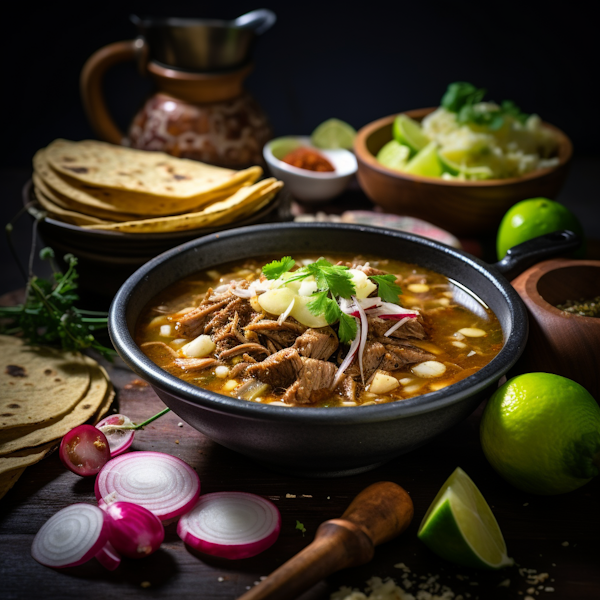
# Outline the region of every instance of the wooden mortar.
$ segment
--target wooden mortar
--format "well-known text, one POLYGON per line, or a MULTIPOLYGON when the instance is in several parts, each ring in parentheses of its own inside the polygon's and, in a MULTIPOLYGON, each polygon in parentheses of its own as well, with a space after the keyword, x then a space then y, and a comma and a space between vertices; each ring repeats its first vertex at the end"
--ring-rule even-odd
POLYGON ((555 306, 569 300, 590 299, 600 295, 600 260, 591 260, 552 259, 535 265, 512 281, 513 286, 527 306, 530 324, 530 331, 526 349, 509 375, 531 372, 544 372, 557 374, 573 380, 585 387, 596 400, 600 402, 600 318, 580 316, 562 311, 555 306))

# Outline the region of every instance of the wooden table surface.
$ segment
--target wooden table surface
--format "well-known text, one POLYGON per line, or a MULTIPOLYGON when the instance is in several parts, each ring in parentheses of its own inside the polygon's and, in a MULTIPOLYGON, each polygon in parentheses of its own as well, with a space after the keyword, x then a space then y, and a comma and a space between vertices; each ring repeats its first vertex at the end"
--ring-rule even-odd
MULTIPOLYGON (((402 536, 377 548, 371 563, 333 575, 304 594, 301 600, 325 600, 342 585, 363 589, 372 576, 413 582, 408 591, 416 595, 420 585, 434 577, 454 592, 454 600, 497 600, 534 598, 592 600, 600 599, 600 477, 571 494, 551 497, 534 496, 516 490, 502 480, 487 463, 478 439, 482 406, 470 418, 426 446, 361 475, 335 479, 298 478, 274 472, 241 455, 217 445, 170 413, 136 434, 132 450, 153 450, 177 455, 195 468, 200 476, 203 493, 233 490, 255 493, 272 499, 282 513, 282 533, 273 547, 257 557, 233 562, 193 555, 178 538, 175 525, 169 525, 160 551, 142 560, 124 559, 114 572, 105 571, 96 560, 75 568, 56 570, 43 567, 29 556, 33 537, 46 520, 63 507, 76 502, 95 503, 92 479, 82 479, 64 469, 55 453, 25 471, 17 483, 0 502, 0 598, 4 600, 36 598, 66 599, 153 598, 235 599, 310 543, 320 522, 341 516, 355 495, 373 482, 388 480, 400 484, 411 494, 415 507, 414 521, 402 536), (415 537, 419 523, 441 485, 458 465, 470 475, 493 509, 516 565, 497 572, 478 571, 455 566, 436 557, 415 537), (306 527, 305 535, 295 526, 298 520, 306 527), (405 569, 394 567, 402 563, 405 569)), ((119 359, 107 368, 118 392, 114 407, 139 423, 164 407, 151 388, 142 383, 119 359)), ((363 208, 360 202, 346 208, 363 208)))
MULTIPOLYGON (((125 559, 114 572, 105 571, 95 559, 82 566, 61 570, 43 567, 29 556, 33 537, 46 520, 63 507, 75 502, 94 503, 93 478, 81 478, 63 468, 56 453, 26 470, 13 489, 0 501, 0 597, 7 600, 29 598, 168 598, 235 599, 311 542, 319 523, 342 514, 354 496, 371 483, 387 480, 400 484, 411 494, 415 507, 415 518, 407 531, 398 538, 377 548, 372 563, 333 575, 304 594, 302 600, 326 600, 332 592, 345 585, 363 589, 371 576, 400 580, 406 573, 394 566, 402 562, 410 571, 407 575, 415 595, 419 585, 432 576, 465 599, 541 598, 591 600, 600 597, 600 554, 599 535, 600 477, 574 493, 552 497, 540 497, 520 492, 507 484, 490 468, 480 448, 478 432, 482 406, 470 418, 425 447, 361 475, 336 479, 300 478, 275 473, 245 457, 216 444, 170 413, 136 434, 132 450, 154 450, 176 455, 194 467, 200 476, 202 493, 239 490, 271 498, 282 513, 282 533, 273 547, 257 557, 236 561, 194 556, 177 536, 175 525, 168 525, 161 549, 152 556, 141 560, 125 559), (478 486, 495 513, 516 566, 491 573, 451 565, 432 554, 416 537, 419 523, 440 486, 457 466, 463 468, 478 486), (298 520, 306 527, 305 535, 295 526, 298 520), (532 584, 540 574, 544 582, 532 584)), ((164 407, 154 392, 119 360, 107 368, 118 392, 114 407, 139 422, 164 407)))

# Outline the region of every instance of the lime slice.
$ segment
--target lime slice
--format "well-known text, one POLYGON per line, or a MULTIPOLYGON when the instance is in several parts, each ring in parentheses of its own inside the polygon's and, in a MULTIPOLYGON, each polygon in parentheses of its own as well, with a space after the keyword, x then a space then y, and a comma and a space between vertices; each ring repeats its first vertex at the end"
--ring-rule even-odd
POLYGON ((432 141, 416 154, 407 164, 404 170, 405 173, 431 177, 440 177, 442 174, 442 167, 438 158, 437 143, 432 141))
POLYGON ((440 150, 438 153, 438 158, 444 173, 448 173, 452 176, 467 180, 481 180, 490 179, 492 176, 492 170, 487 166, 477 166, 469 167, 462 163, 457 162, 451 159, 447 154, 440 150))
POLYGON ((315 129, 311 135, 311 141, 314 146, 323 149, 352 149, 355 137, 357 132, 352 126, 338 119, 332 118, 322 123, 315 129))
POLYGON ((399 143, 396 140, 392 140, 383 146, 377 154, 376 158, 380 164, 391 169, 398 170, 403 170, 407 164, 410 154, 410 149, 406 146, 399 143))
POLYGON ((400 114, 395 119, 393 127, 393 135, 395 140, 402 144, 408 146, 413 154, 418 152, 424 148, 429 144, 430 140, 423 132, 419 123, 411 118, 404 114, 400 114))
POLYGON ((422 521, 417 535, 434 553, 451 562, 468 567, 496 569, 513 564, 513 560, 507 556, 505 542, 496 520, 489 506, 474 483, 462 469, 457 468, 443 485, 430 506, 422 521))

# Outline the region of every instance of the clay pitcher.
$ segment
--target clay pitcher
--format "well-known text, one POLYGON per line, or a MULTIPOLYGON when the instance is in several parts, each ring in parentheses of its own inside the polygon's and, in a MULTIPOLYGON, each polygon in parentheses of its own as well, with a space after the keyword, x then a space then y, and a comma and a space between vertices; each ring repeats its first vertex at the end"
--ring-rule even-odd
POLYGON ((243 15, 232 21, 181 19, 143 19, 133 16, 132 21, 137 25, 140 35, 134 40, 117 42, 101 48, 88 59, 81 73, 81 92, 85 111, 96 134, 102 140, 139 149, 163 151, 175 156, 231 168, 242 168, 263 162, 262 147, 273 136, 267 117, 252 97, 243 88, 243 82, 252 69, 251 56, 257 37, 272 26, 275 21, 275 14, 265 8, 243 15), (134 117, 126 135, 116 125, 107 108, 103 91, 104 75, 114 64, 136 59, 141 75, 152 77, 157 89, 134 117))

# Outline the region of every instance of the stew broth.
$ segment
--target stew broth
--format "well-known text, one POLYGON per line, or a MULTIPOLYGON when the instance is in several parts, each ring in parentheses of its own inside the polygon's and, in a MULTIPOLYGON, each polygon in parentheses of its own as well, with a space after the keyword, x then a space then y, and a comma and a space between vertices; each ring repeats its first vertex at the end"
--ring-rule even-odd
MULTIPOLYGON (((215 392, 258 402, 285 406, 296 405, 326 407, 368 405, 397 401, 439 390, 475 373, 495 357, 504 343, 499 320, 484 303, 460 284, 420 266, 385 259, 332 255, 326 257, 331 263, 346 262, 367 273, 378 270, 393 274, 402 289, 398 306, 420 313, 403 319, 406 323, 390 334, 389 329, 396 321, 369 318, 369 335, 363 350, 362 374, 357 354, 334 389, 331 380, 348 353, 349 344, 340 343, 327 359, 310 357, 315 345, 294 342, 294 336, 308 328, 291 316, 267 314, 256 302, 261 296, 246 299, 231 295, 231 282, 236 282, 236 292, 244 295, 248 285, 260 285, 262 266, 278 257, 263 257, 225 265, 190 276, 172 285, 149 303, 138 320, 135 335, 136 342, 148 357, 166 371, 187 382, 215 392), (304 381, 272 379, 279 358, 294 362, 315 388, 306 392, 304 381), (208 345, 190 358, 191 340, 197 346, 208 345), (200 320, 191 318, 216 307, 200 320), (327 383, 315 384, 315 379, 328 378, 327 383), (276 328, 278 318, 286 329, 276 328), (232 305, 229 316, 222 313, 232 305)), ((331 328, 309 327, 309 333, 326 333, 333 345, 337 327, 334 323, 331 328)), ((316 260, 320 256, 294 256, 299 266, 316 260)))

